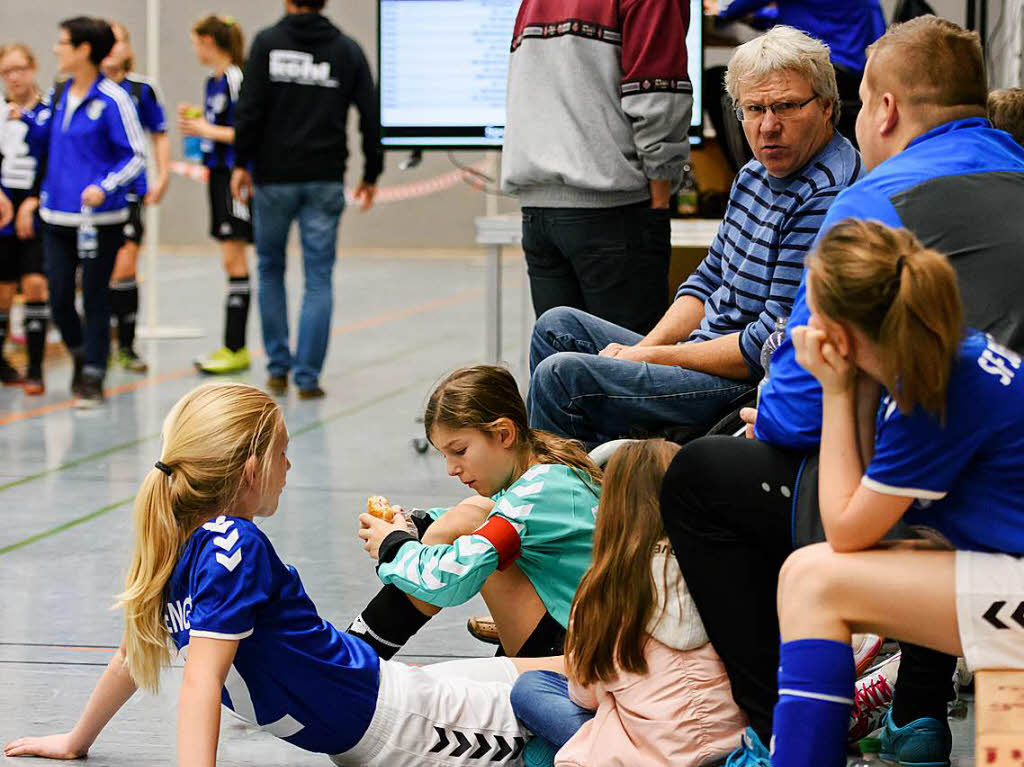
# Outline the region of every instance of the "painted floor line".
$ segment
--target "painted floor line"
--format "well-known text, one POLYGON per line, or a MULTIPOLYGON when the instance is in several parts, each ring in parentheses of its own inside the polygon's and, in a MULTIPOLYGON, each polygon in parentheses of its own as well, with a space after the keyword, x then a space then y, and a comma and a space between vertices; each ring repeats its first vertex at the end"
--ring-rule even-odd
MULTIPOLYGON (((0 492, 97 460, 152 440, 158 439, 161 434, 155 433, 107 448, 44 470, 0 484, 0 492)), ((401 358, 413 352, 438 345, 452 338, 452 334, 437 337, 433 342, 419 344, 414 347, 408 347, 383 357, 362 364, 359 368, 360 372, 369 369, 388 363, 401 358)), ((348 371, 344 373, 325 376, 324 380, 337 380, 348 376, 352 373, 348 371)))
MULTIPOLYGON (((431 311, 483 295, 483 289, 473 289, 456 295, 430 301, 414 306, 388 312, 343 326, 332 331, 332 336, 373 328, 384 324, 431 311)), ((133 382, 113 387, 105 391, 106 396, 110 397, 180 379, 190 375, 197 375, 193 365, 158 376, 149 376, 133 382)), ((74 403, 73 398, 59 402, 50 404, 19 412, 0 418, 0 427, 56 412, 62 412, 72 408, 74 403)), ((262 357, 262 353, 253 355, 254 358, 262 357)))
MULTIPOLYGON (((303 435, 332 422, 355 414, 400 395, 420 385, 434 376, 424 376, 410 381, 406 384, 357 405, 354 405, 300 427, 290 433, 293 438, 303 435)), ((135 495, 116 501, 87 514, 68 521, 16 542, 0 548, 0 556, 10 553, 78 526, 132 503, 135 495)))

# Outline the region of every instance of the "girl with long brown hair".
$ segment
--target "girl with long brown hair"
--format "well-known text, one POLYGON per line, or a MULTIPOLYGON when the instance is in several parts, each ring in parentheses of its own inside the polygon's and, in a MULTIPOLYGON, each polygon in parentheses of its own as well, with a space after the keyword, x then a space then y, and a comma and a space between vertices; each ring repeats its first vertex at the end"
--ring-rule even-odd
MULTIPOLYGON (((1024 668, 1024 645, 1006 629, 1012 608, 1024 599, 1024 382, 1020 357, 979 332, 965 330, 956 276, 946 257, 923 246, 911 233, 872 222, 846 220, 827 233, 808 261, 809 324, 792 330, 797 360, 820 381, 824 397, 818 502, 827 542, 798 550, 787 559, 779 578, 778 601, 782 640, 772 756, 753 743, 746 764, 780 767, 834 767, 845 764, 845 742, 855 683, 850 641, 852 632, 871 632, 965 658, 970 668, 1024 668), (865 382, 881 389, 881 406, 858 423, 857 391, 865 382), (899 520, 917 528, 923 540, 893 544, 882 539, 899 520)), ((927 716, 898 726, 889 711, 882 722, 882 759, 892 762, 907 740, 950 742, 947 723, 927 716)))
POLYGON ((286 454, 289 438, 279 405, 261 390, 241 383, 206 384, 183 397, 165 418, 161 456, 144 480, 135 503, 133 553, 119 607, 124 611, 125 627, 122 643, 97 684, 75 726, 67 733, 17 740, 4 746, 4 755, 71 759, 85 757, 101 731, 139 687, 155 692, 173 653, 187 650, 178 716, 178 765, 215 765, 222 703, 242 719, 304 750, 330 755, 335 764, 365 767, 458 767, 480 763, 484 744, 487 764, 518 766, 526 735, 514 716, 509 699, 511 685, 522 670, 561 667, 560 660, 471 659, 418 668, 380 659, 371 647, 320 618, 294 567, 285 565, 255 520, 275 514, 291 463, 286 454), (474 748, 461 746, 469 732, 474 748))
POLYGON ((433 509, 420 516, 414 528, 363 514, 359 533, 370 556, 378 560, 377 571, 385 586, 349 628, 389 658, 438 611, 481 594, 492 612, 504 654, 524 657, 561 655, 572 599, 590 559, 601 475, 579 443, 529 428, 525 406, 514 377, 505 368, 481 365, 456 371, 444 379, 430 397, 424 416, 427 439, 444 455, 448 474, 457 478, 476 494, 451 509, 433 509))
POLYGON ((724 755, 737 746, 745 721, 732 699, 726 671, 709 642, 697 610, 683 580, 662 525, 659 508, 660 486, 666 470, 679 447, 662 439, 627 443, 612 456, 605 474, 595 533, 593 560, 577 591, 565 648, 567 677, 548 671, 529 672, 518 679, 512 693, 513 709, 535 737, 526 750, 527 765, 555 764, 566 767, 610 765, 696 767, 724 755))
POLYGON ((236 19, 223 15, 212 14, 198 20, 192 27, 191 38, 194 52, 199 63, 212 71, 205 84, 204 105, 180 104, 178 110, 178 126, 183 135, 200 139, 202 161, 209 171, 208 185, 210 217, 210 236, 218 241, 228 282, 225 304, 223 345, 207 356, 194 361, 197 371, 208 374, 224 374, 237 372, 250 368, 250 357, 247 347, 247 327, 251 298, 251 286, 248 267, 248 246, 253 240, 250 205, 234 200, 230 191, 230 177, 234 163, 235 109, 241 90, 245 45, 243 33, 236 19))

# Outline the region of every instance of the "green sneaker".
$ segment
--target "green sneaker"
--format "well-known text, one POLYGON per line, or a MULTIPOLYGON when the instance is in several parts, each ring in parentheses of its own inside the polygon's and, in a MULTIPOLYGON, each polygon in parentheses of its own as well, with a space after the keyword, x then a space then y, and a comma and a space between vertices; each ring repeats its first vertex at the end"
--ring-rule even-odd
POLYGON ((236 373, 248 370, 250 366, 250 357, 246 347, 233 352, 224 346, 213 352, 207 359, 195 361, 196 368, 203 373, 213 375, 236 373))
POLYGON ((148 364, 132 349, 120 349, 117 354, 116 360, 116 364, 122 368, 129 371, 139 373, 144 373, 148 371, 148 364))

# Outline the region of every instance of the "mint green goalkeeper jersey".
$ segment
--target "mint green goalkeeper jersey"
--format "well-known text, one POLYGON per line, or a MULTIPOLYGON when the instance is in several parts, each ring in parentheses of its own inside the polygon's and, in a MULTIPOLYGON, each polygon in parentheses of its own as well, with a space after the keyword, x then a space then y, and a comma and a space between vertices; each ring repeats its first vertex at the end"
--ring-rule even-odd
MULTIPOLYGON (((562 627, 567 627, 571 604, 580 580, 590 564, 596 515, 600 489, 584 473, 561 464, 541 464, 531 468, 505 490, 492 497, 495 506, 488 517, 488 524, 495 517, 504 518, 518 537, 518 557, 514 562, 531 582, 549 613, 562 627)), ((475 533, 457 538, 451 545, 427 545, 411 540, 401 545, 393 559, 378 568, 378 575, 385 584, 393 584, 407 594, 439 607, 462 604, 478 593, 486 580, 499 566, 500 552, 488 537, 475 533)), ((432 509, 429 513, 436 518, 447 509, 432 509)))

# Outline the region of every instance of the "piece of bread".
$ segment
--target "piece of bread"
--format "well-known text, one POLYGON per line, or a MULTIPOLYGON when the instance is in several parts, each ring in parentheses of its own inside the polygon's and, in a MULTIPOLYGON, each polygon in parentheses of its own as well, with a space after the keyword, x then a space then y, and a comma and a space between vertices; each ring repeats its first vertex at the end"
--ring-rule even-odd
POLYGON ((390 503, 386 497, 379 495, 369 496, 367 503, 367 512, 373 516, 377 517, 387 522, 392 522, 394 518, 395 513, 390 503))

